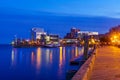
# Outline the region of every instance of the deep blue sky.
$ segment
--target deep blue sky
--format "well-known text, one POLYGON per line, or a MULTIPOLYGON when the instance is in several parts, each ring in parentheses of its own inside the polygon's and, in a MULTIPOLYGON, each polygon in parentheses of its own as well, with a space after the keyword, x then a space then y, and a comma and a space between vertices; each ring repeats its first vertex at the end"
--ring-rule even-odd
POLYGON ((11 41, 14 37, 14 35, 16 35, 21 38, 29 38, 30 36, 30 29, 33 27, 40 27, 44 28, 47 32, 51 33, 60 34, 60 36, 62 36, 69 32, 70 28, 74 26, 75 27, 80 28, 80 30, 97 31, 100 33, 107 33, 110 28, 119 24, 120 24, 120 0, 0 0, 0 44, 3 43, 10 43, 11 41))
POLYGON ((25 10, 29 11, 28 10, 32 12, 33 11, 43 11, 48 12, 63 13, 71 14, 84 15, 90 15, 103 16, 116 17, 120 17, 119 15, 120 13, 120 7, 119 3, 120 5, 120 0, 0 0, 0 7, 4 9, 8 8, 12 8, 21 9, 25 11, 25 10))

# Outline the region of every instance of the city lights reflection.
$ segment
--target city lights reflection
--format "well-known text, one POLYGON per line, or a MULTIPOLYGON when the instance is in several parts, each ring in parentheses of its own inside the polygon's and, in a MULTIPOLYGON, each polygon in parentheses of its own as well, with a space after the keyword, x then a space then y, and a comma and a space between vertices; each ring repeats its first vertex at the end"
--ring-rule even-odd
POLYGON ((12 50, 11 57, 12 63, 11 61, 12 66, 16 65, 16 49, 14 48, 12 50))
POLYGON ((36 67, 39 71, 40 68, 41 62, 41 48, 37 48, 37 54, 36 63, 36 67))
POLYGON ((46 52, 46 62, 49 63, 50 53, 50 49, 47 49, 46 52))
POLYGON ((76 58, 79 54, 78 53, 78 47, 75 47, 75 56, 76 58))
POLYGON ((59 55, 60 53, 59 58, 59 67, 63 66, 62 65, 63 56, 62 55, 62 49, 64 48, 60 47, 59 49, 60 51, 59 55))
POLYGON ((34 64, 34 58, 35 56, 33 51, 31 54, 31 62, 33 66, 34 64))
POLYGON ((53 55, 53 51, 50 49, 46 49, 46 63, 49 64, 47 63, 52 63, 53 55))
MULTIPOLYGON (((12 49, 10 58, 11 58, 12 69, 14 69, 18 68, 22 70, 24 69, 21 67, 24 67, 30 70, 30 72, 31 72, 36 76, 44 77, 42 76, 40 75, 47 75, 47 77, 49 77, 48 73, 53 73, 49 75, 53 75, 57 74, 57 76, 62 76, 66 69, 66 71, 67 71, 69 67, 69 61, 74 58, 79 56, 79 54, 81 50, 81 48, 79 47, 67 47, 51 48, 43 48, 37 47, 39 48, 29 48, 31 49, 25 48, 21 48, 23 49, 18 48, 14 48, 12 49)), ((58 80, 58 79, 59 78, 55 79, 58 80)), ((18 72, 20 71, 19 69, 18 72)), ((48 78, 46 79, 48 80, 48 78)), ((45 78, 44 80, 46 80, 45 78)), ((31 76, 31 73, 30 74, 31 76)))
POLYGON ((50 53, 50 63, 52 63, 53 54, 51 50, 50 53))
POLYGON ((12 64, 14 64, 14 60, 15 56, 14 58, 15 54, 13 49, 12 52, 12 57, 11 55, 12 59, 12 64))
POLYGON ((65 53, 65 47, 63 47, 63 60, 65 61, 66 54, 65 53))
POLYGON ((84 52, 84 47, 82 47, 79 51, 79 55, 82 55, 84 52))

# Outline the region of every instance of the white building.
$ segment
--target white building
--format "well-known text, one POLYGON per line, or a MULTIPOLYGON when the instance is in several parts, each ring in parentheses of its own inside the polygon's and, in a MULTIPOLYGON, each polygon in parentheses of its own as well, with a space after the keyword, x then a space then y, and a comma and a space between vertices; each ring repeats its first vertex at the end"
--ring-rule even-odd
POLYGON ((86 35, 91 36, 96 36, 100 33, 96 32, 93 32, 85 31, 79 31, 77 35, 78 38, 82 38, 86 35))
POLYGON ((98 32, 94 32, 84 31, 79 31, 78 34, 81 34, 86 35, 84 34, 89 35, 98 35, 99 33, 98 32))
POLYGON ((32 40, 41 39, 41 35, 47 35, 47 33, 43 31, 45 30, 41 28, 32 28, 31 32, 31 36, 32 40))

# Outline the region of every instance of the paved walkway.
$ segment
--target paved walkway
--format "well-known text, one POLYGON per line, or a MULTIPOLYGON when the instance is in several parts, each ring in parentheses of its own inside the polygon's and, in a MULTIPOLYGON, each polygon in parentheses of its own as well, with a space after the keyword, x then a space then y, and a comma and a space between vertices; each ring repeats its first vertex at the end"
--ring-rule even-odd
POLYGON ((95 62, 91 76, 90 80, 120 80, 120 48, 109 46, 108 47, 104 47, 100 48, 97 49, 97 54, 95 62))

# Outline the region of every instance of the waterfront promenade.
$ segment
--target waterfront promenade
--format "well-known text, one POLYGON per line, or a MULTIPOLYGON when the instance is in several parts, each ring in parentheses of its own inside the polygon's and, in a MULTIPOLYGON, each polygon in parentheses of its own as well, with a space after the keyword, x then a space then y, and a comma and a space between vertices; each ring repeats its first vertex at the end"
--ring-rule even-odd
POLYGON ((96 54, 97 52, 96 57, 96 58, 92 73, 91 72, 90 80, 120 80, 120 48, 115 47, 111 46, 105 46, 107 47, 102 47, 97 49, 96 54))

